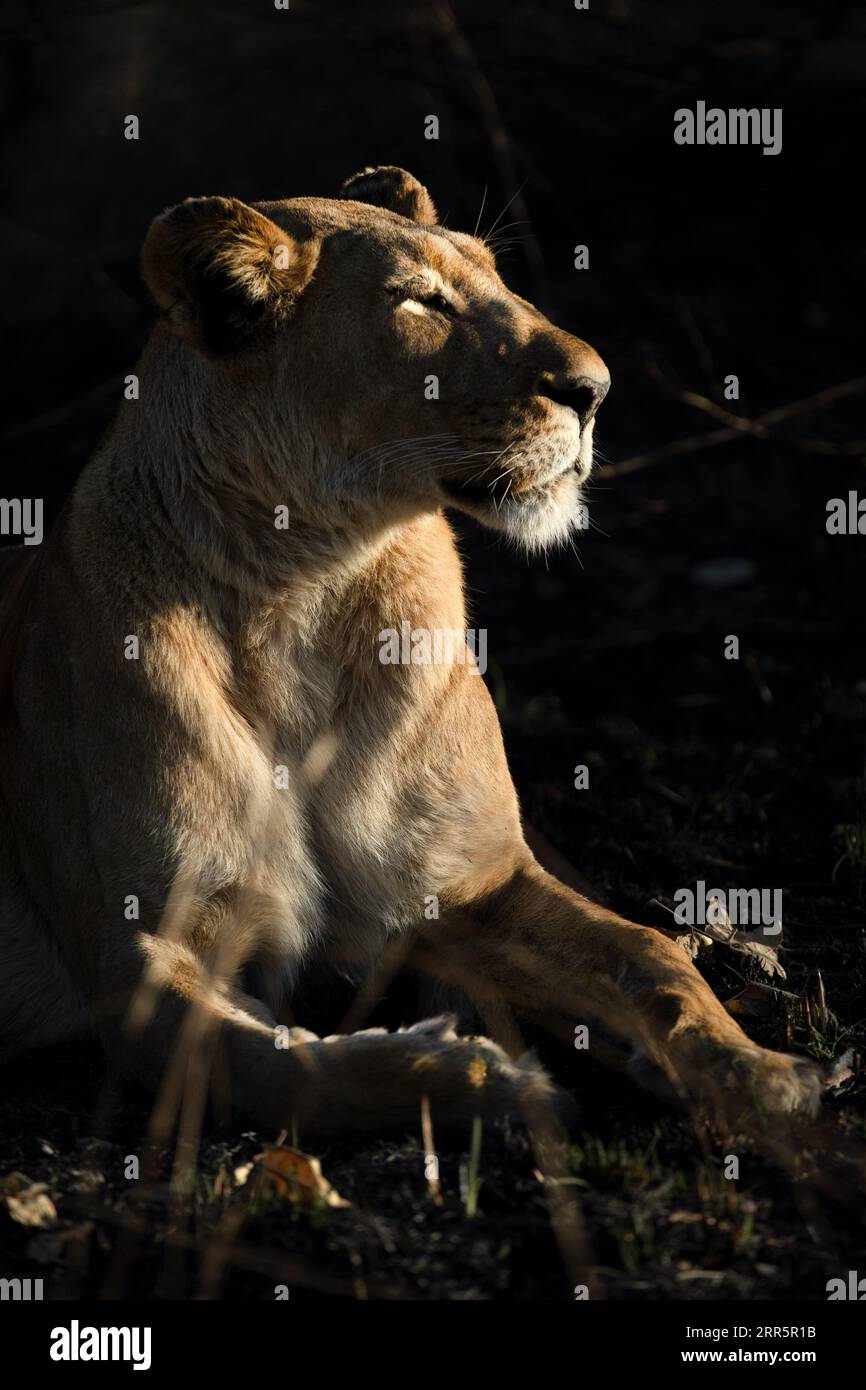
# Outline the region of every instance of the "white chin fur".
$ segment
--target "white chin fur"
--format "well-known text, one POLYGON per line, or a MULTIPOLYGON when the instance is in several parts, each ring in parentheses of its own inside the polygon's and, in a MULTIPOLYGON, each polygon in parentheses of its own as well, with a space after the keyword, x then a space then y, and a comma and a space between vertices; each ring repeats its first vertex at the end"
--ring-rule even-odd
POLYGON ((523 500, 507 497, 499 507, 492 505, 470 509, 471 513, 485 525, 506 535, 529 553, 536 553, 565 542, 575 533, 586 528, 585 505, 581 501, 580 482, 574 473, 570 472, 539 493, 537 497, 530 496, 523 500))

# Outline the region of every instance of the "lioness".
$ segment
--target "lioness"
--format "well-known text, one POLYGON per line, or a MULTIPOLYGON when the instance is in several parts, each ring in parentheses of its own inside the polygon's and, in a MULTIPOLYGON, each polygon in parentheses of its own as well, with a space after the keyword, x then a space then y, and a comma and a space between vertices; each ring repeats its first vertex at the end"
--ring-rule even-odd
POLYGON ((56 1041, 90 1025, 145 1084, 177 1096, 191 1071, 263 1126, 297 1125, 306 1136, 416 1125, 424 1095, 439 1126, 515 1111, 549 1086, 540 1068, 520 1059, 516 1018, 529 1018, 566 1037, 591 1017, 598 1054, 630 1067, 641 1081, 699 1102, 715 1091, 772 1113, 814 1106, 820 1079, 806 1063, 752 1045, 675 942, 598 906, 545 872, 528 848, 492 701, 470 659, 408 664, 380 661, 383 631, 466 631, 461 565, 443 509, 459 509, 535 551, 570 534, 591 463, 594 416, 610 385, 600 356, 507 289, 484 242, 440 226, 429 193, 405 170, 381 167, 352 177, 336 199, 301 198, 249 206, 228 197, 191 198, 154 220, 143 248, 143 276, 162 315, 139 364, 140 399, 127 401, 43 548, 4 552, 2 799, 0 806, 0 1036, 8 1045, 56 1041), (397 943, 417 966, 467 996, 502 1043, 457 1036, 446 1018, 392 1034, 374 1029, 325 1039, 292 1024, 291 1001, 299 973, 336 968, 363 980, 397 943))

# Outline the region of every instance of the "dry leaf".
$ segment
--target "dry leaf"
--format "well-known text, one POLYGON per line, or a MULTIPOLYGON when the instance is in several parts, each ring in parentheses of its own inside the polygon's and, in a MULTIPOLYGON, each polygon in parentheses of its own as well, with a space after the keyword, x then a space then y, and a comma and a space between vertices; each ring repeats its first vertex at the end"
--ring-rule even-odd
POLYGON ((682 946, 693 960, 703 944, 719 943, 738 953, 752 956, 770 977, 777 975, 783 979, 787 978, 786 973, 778 958, 778 950, 782 943, 781 929, 773 938, 774 944, 768 945, 764 929, 760 927, 750 932, 741 931, 731 923, 724 905, 719 898, 710 898, 708 905, 707 916, 712 909, 713 920, 684 932, 674 928, 662 929, 682 946))
MULTIPOLYGON (((663 933, 672 937, 686 952, 692 960, 696 959, 699 950, 713 946, 711 939, 695 928, 689 927, 683 932, 673 928, 659 928, 663 933)), ((671 916, 675 916, 674 910, 655 896, 650 900, 650 904, 661 908, 671 916)))
POLYGON ((32 1183, 25 1175, 18 1173, 8 1174, 0 1183, 0 1188, 7 1213, 11 1220, 22 1226, 45 1229, 57 1222, 57 1211, 48 1193, 47 1185, 43 1183, 32 1183))
POLYGON ((833 1062, 824 1080, 824 1086, 828 1089, 836 1089, 845 1085, 856 1077, 856 1060, 853 1050, 848 1050, 833 1062))
POLYGON ((743 1015, 753 1017, 765 1017, 770 1014, 775 1006, 783 1002, 794 1003, 799 1002, 796 995, 767 984, 755 982, 748 985, 725 1003, 726 1010, 733 1015, 743 1015))
POLYGON ((674 939, 686 952, 692 960, 696 959, 700 951, 712 946, 712 940, 697 930, 690 930, 681 935, 674 934, 674 939))
POLYGON ((322 1174, 319 1160, 296 1149, 283 1147, 269 1149, 256 1156, 255 1165, 256 1184, 259 1191, 266 1191, 288 1201, 313 1204, 320 1200, 330 1207, 347 1207, 351 1205, 334 1190, 322 1174))

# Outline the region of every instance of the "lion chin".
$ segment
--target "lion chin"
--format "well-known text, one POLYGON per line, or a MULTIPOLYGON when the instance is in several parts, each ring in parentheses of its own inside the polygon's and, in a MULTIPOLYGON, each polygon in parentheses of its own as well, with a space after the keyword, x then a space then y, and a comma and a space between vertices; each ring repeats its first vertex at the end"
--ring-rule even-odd
POLYGON ((510 495, 499 501, 460 500, 459 508, 487 527, 504 535, 528 554, 537 554, 566 544, 588 527, 588 512, 582 489, 582 480, 590 470, 579 463, 577 468, 571 467, 548 482, 515 497, 510 495))

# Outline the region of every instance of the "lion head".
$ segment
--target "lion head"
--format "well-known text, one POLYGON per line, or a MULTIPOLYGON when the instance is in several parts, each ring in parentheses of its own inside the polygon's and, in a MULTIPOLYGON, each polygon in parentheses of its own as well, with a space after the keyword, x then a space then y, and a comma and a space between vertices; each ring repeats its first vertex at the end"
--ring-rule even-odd
POLYGON ((287 502, 294 513, 315 524, 385 524, 445 506, 455 507, 533 549, 564 538, 580 523, 580 489, 591 469, 594 416, 609 387, 608 369, 592 347, 552 325, 537 309, 507 289, 483 240, 441 226, 427 190, 401 168, 366 170, 347 181, 337 199, 302 198, 251 205, 223 197, 190 198, 154 220, 143 250, 144 275, 164 319, 157 346, 173 355, 173 372, 199 399, 198 413, 224 440, 218 467, 255 481, 264 502, 287 502))

